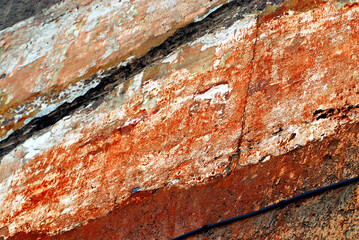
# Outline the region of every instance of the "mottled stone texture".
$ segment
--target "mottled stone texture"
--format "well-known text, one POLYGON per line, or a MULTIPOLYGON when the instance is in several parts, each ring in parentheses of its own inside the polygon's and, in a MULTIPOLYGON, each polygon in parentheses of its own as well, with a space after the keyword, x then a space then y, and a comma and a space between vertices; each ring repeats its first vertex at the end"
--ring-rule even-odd
MULTIPOLYGON (((14 239, 168 239, 205 225, 249 212, 316 188, 358 175, 359 124, 359 71, 359 4, 355 1, 288 0, 284 1, 177 1, 161 0, 150 3, 146 1, 89 1, 64 1, 0 32, 0 104, 0 237, 14 239)), ((196 238, 261 239, 356 238, 357 185, 348 186, 245 221, 211 231, 196 238)))
MULTIPOLYGON (((343 179, 347 179, 359 175, 359 124, 354 124, 338 129, 338 133, 319 141, 315 141, 301 148, 280 156, 274 157, 270 160, 261 164, 251 165, 234 170, 229 177, 215 177, 206 183, 184 189, 178 188, 174 185, 150 191, 137 192, 127 201, 122 204, 105 216, 95 220, 90 220, 87 224, 60 235, 49 237, 42 235, 35 231, 29 234, 19 234, 12 239, 37 239, 40 235, 45 239, 100 239, 104 238, 125 239, 145 239, 149 237, 155 239, 165 239, 179 235, 205 225, 259 209, 304 192, 335 183, 343 179)), ((260 229, 265 226, 257 225, 256 231, 252 233, 252 238, 260 238, 261 234, 260 229)), ((343 215, 339 208, 332 219, 333 225, 337 217, 351 217, 352 215, 343 215)), ((237 234, 241 233, 241 221, 234 226, 230 225, 229 229, 238 227, 237 234)), ((345 198, 357 204, 356 194, 345 198)), ((228 228, 222 228, 216 236, 220 236, 228 228)), ((303 223, 299 220, 290 223, 299 225, 303 223)), ((288 235, 285 239, 291 239, 296 237, 288 235)), ((273 213, 276 218, 281 213, 273 213)), ((300 231, 295 227, 290 231, 300 231)), ((263 222, 271 220, 263 218, 263 222)), ((226 236, 230 239, 230 231, 226 236)), ((309 225, 307 229, 313 227, 309 225)), ((298 202, 298 206, 302 203, 298 202)), ((346 229, 345 225, 342 229, 346 229)), ((321 234, 325 234, 324 230, 321 234)))
POLYGON ((283 209, 279 209, 250 219, 242 222, 233 224, 224 228, 213 230, 189 239, 284 239, 359 239, 359 233, 358 228, 359 220, 358 201, 359 189, 357 184, 337 190, 328 192, 316 197, 294 204, 289 205, 283 209))
POLYGON ((1 31, 0 40, 0 101, 1 105, 0 110, 0 139, 3 139, 35 118, 46 115, 65 102, 70 103, 77 97, 82 95, 91 88, 95 87, 108 73, 108 69, 126 65, 134 59, 143 55, 152 48, 160 44, 167 38, 173 34, 175 30, 199 19, 212 8, 224 1, 159 1, 154 4, 148 1, 112 1, 94 0, 76 1, 64 0, 35 18, 30 18, 14 26, 1 31))

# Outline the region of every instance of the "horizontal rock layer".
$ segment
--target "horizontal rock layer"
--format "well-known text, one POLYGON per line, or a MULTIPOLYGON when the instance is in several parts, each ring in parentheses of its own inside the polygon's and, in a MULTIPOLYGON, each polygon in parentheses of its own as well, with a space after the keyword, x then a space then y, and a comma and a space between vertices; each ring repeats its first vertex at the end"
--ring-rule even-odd
POLYGON ((359 191, 357 185, 353 185, 342 189, 328 192, 320 196, 302 202, 298 204, 292 204, 286 208, 273 211, 240 223, 237 223, 222 229, 216 229, 205 234, 201 234, 192 239, 217 239, 221 238, 228 239, 254 239, 258 238, 263 239, 334 239, 357 239, 359 235, 357 227, 358 225, 358 195, 359 191))
MULTIPOLYGON (((116 237, 122 239, 169 238, 208 224, 263 207, 283 199, 357 174, 357 145, 359 94, 358 88, 359 22, 359 5, 353 1, 288 1, 283 2, 237 1, 226 3, 219 1, 161 1, 156 6, 137 1, 70 3, 65 1, 33 17, 0 32, 0 55, 2 76, 0 83, 2 94, 1 107, 0 220, 0 235, 16 239, 45 238, 67 239, 116 237)), ((237 225, 206 236, 234 236, 253 237, 251 230, 244 234, 237 225)), ((277 221, 269 227, 276 226, 279 238, 285 238, 285 225, 277 221)), ((256 220, 249 220, 245 223, 249 230, 252 222, 275 218, 271 213, 256 220)), ((278 215, 298 214, 289 208, 278 215)), ((307 200, 320 206, 320 198, 307 200)), ((289 229, 300 225, 287 225, 289 229)))
POLYGON ((5 139, 9 134, 25 125, 34 118, 46 115, 65 102, 71 102, 77 97, 99 84, 102 78, 108 74, 105 70, 118 66, 125 66, 135 58, 143 55, 152 48, 160 44, 177 29, 197 20, 211 9, 217 7, 220 1, 160 1, 154 4, 143 1, 96 1, 92 0, 80 1, 72 1, 66 0, 48 9, 38 16, 30 18, 0 32, 0 96, 0 114, 1 118, 0 139, 5 139))
MULTIPOLYGON (((74 229, 68 232, 50 237, 43 233, 36 231, 25 234, 17 234, 13 239, 71 239, 98 239, 109 238, 132 239, 143 239, 147 238, 162 239, 178 236, 202 226, 250 212, 317 188, 326 186, 358 175, 359 141, 359 124, 355 123, 339 128, 338 133, 310 143, 303 147, 275 157, 266 162, 233 169, 228 177, 217 176, 213 178, 206 183, 185 188, 178 188, 174 185, 154 190, 136 192, 126 201, 105 216, 97 219, 91 220, 85 225, 74 229)), ((313 199, 304 200, 304 208, 302 202, 296 202, 297 207, 288 206, 284 212, 276 211, 244 221, 239 222, 222 228, 212 230, 206 235, 199 235, 199 238, 214 239, 221 236, 230 239, 239 237, 247 239, 260 238, 262 233, 270 239, 283 239, 292 238, 298 234, 304 238, 312 236, 333 237, 343 236, 346 231, 352 229, 356 219, 352 213, 357 213, 357 194, 350 191, 357 189, 356 184, 346 188, 340 189, 335 193, 331 192, 323 194, 325 199, 313 204, 313 199), (310 209, 302 212, 301 218, 290 214, 299 214, 307 205, 310 209), (299 207, 298 213, 292 213, 290 209, 299 207), (278 221, 284 218, 288 218, 287 223, 278 221), (347 220, 336 222, 337 218, 347 220), (328 225, 339 227, 329 229, 328 225), (315 224, 305 225, 308 221, 315 224), (345 204, 349 205, 341 212, 345 204), (320 210, 315 209, 319 204, 320 210), (232 230, 235 234, 231 235, 232 230)), ((349 231, 349 238, 358 233, 349 231)), ((235 155, 233 162, 239 160, 235 155)))

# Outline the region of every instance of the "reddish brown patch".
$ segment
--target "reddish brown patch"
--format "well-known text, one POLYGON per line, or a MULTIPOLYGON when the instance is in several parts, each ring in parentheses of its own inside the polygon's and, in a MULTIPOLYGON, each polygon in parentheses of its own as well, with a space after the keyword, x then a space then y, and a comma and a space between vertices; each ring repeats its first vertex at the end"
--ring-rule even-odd
POLYGON ((325 1, 321 0, 285 0, 285 2, 277 7, 272 8, 267 11, 264 11, 261 18, 259 22, 261 23, 270 21, 271 20, 280 17, 280 16, 288 14, 288 11, 290 11, 305 12, 316 8, 320 6, 325 1))
POLYGON ((9 232, 8 227, 5 226, 5 227, 0 228, 0 237, 8 237, 9 236, 9 232))
MULTIPOLYGON (((84 137, 68 147, 59 145, 29 161, 22 168, 23 179, 21 183, 13 182, 10 187, 12 191, 7 197, 6 202, 11 202, 18 196, 24 196, 26 202, 5 220, 9 223, 22 214, 37 211, 43 211, 46 223, 40 225, 41 231, 48 232, 82 222, 105 214, 131 196, 131 191, 138 186, 142 189, 167 186, 180 179, 180 184, 185 186, 205 181, 208 176, 227 174, 227 169, 229 154, 236 151, 241 130, 246 91, 251 69, 250 55, 238 54, 243 55, 224 68, 212 70, 185 78, 179 74, 169 73, 174 80, 158 90, 156 110, 142 108, 144 96, 135 96, 123 106, 126 117, 123 121, 113 125, 96 128, 92 126, 82 126, 74 124, 73 128, 80 127, 84 137), (205 91, 224 83, 228 84, 231 92, 225 93, 219 100, 212 103, 210 99, 195 99, 199 91, 205 91), (57 213, 66 212, 66 207, 60 204, 65 196, 76 196, 70 206, 74 206, 77 214, 62 214, 58 217, 46 216, 46 207, 57 208, 57 213), (198 105, 196 112, 191 112, 191 108, 196 101, 198 105), (188 99, 179 104, 177 99, 188 99), (197 168, 199 164, 206 168, 197 168), (174 176, 174 172, 181 173, 174 176)), ((244 39, 237 44, 239 51, 247 51, 253 47, 254 30, 250 29, 244 39)), ((41 220, 33 220, 27 228, 24 223, 20 227, 21 232, 35 227, 41 220)), ((142 198, 140 193, 136 192, 131 198, 142 198)), ((206 60, 212 63, 212 58, 206 60)), ((192 66, 188 66, 190 71, 192 66)))
POLYGON ((117 206, 115 210, 103 217, 95 220, 90 220, 88 224, 62 234, 51 237, 42 235, 38 233, 20 233, 10 239, 54 239, 102 239, 107 238, 116 239, 171 238, 207 224, 215 222, 256 210, 279 201, 315 188, 328 185, 358 175, 358 170, 359 124, 355 124, 342 129, 338 134, 310 144, 302 148, 277 157, 272 157, 271 161, 238 169, 229 176, 224 178, 220 176, 209 181, 204 184, 187 188, 165 187, 155 191, 137 192, 127 201, 117 206))
MULTIPOLYGON (((327 3, 306 14, 283 15, 279 18, 264 22, 259 27, 255 55, 253 62, 253 73, 250 84, 249 94, 246 107, 245 133, 242 149, 248 148, 248 158, 252 157, 253 152, 258 151, 265 155, 264 150, 268 144, 260 144, 271 139, 273 133, 281 126, 292 126, 297 129, 304 128, 313 121, 313 113, 322 106, 326 106, 326 108, 341 109, 346 105, 353 106, 357 104, 359 99, 355 86, 359 77, 358 72, 353 71, 359 64, 357 57, 359 53, 357 22, 350 17, 348 11, 356 18, 358 14, 349 7, 338 10, 335 6, 327 3), (316 29, 312 31, 312 25, 319 25, 316 29)), ((297 1, 293 1, 294 10, 306 9, 314 1, 302 1, 297 7, 297 1)), ((281 147, 285 147, 286 143, 284 138, 281 147)), ((292 6, 287 2, 284 6, 292 6)), ((244 164, 247 159, 242 159, 244 164)), ((273 153, 268 150, 269 154, 273 153)))

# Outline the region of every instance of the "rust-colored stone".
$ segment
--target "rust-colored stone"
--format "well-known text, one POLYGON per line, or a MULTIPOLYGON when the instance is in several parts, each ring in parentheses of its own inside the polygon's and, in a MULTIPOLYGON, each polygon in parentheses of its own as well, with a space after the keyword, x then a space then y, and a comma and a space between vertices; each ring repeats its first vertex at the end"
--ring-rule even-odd
POLYGON ((283 209, 277 209, 268 213, 261 215, 217 229, 211 230, 206 233, 187 239, 276 239, 350 239, 359 239, 358 227, 358 199, 359 189, 357 183, 337 190, 327 192, 322 195, 291 204, 283 209))
POLYGON ((0 237, 4 237, 4 238, 9 236, 9 231, 7 227, 6 226, 1 228, 0 229, 0 237))
MULTIPOLYGON (((337 134, 327 137, 320 141, 315 141, 302 148, 294 150, 286 154, 274 157, 269 161, 259 164, 247 166, 235 170, 227 177, 218 176, 200 185, 186 188, 177 188, 175 185, 144 192, 138 192, 107 215, 95 220, 89 220, 87 224, 62 234, 51 237, 34 232, 28 234, 20 233, 10 239, 62 239, 101 239, 106 238, 137 239, 166 239, 177 236, 208 224, 223 220, 256 210, 285 199, 319 187, 326 186, 358 175, 359 124, 355 124, 341 128, 337 134)), ((250 232, 254 230, 242 231, 242 224, 256 224, 257 219, 249 219, 247 223, 239 222, 234 228, 236 232, 233 236, 239 236, 256 238, 260 237, 260 233, 250 232)), ((216 236, 223 234, 231 239, 231 232, 225 228, 218 233, 214 230, 216 236)), ((258 216, 264 223, 272 218, 266 216, 258 216)), ((348 225, 341 226, 340 233, 350 229, 348 225)), ((294 218, 291 223, 300 225, 302 221, 294 218)), ((278 232, 287 225, 278 223, 278 232)), ((262 232, 272 236, 268 228, 264 228, 262 232)), ((309 221, 322 221, 316 215, 309 221)), ((356 202, 356 198, 349 196, 348 200, 356 202)), ((284 218, 291 215, 277 213, 284 218)), ((301 229, 292 228, 292 232, 301 231, 301 229)), ((333 197, 334 204, 340 193, 333 197)), ((323 204, 328 200, 323 200, 319 204, 323 204)), ((268 214, 276 216, 277 212, 268 214)), ((310 200, 305 206, 311 205, 310 200)), ((335 223, 334 214, 332 222, 335 223)), ((291 206, 286 211, 290 212, 291 206)), ((338 212, 339 216, 345 216, 338 212)), ((261 228, 259 224, 256 229, 261 228)), ((277 232, 273 229, 273 234, 277 232)))
POLYGON ((30 228, 52 233, 69 229, 90 219, 105 215, 117 205, 130 198, 132 190, 138 188, 142 191, 151 190, 174 184, 184 187, 203 182, 212 176, 227 174, 231 156, 238 150, 238 141, 242 128, 242 117, 250 74, 255 35, 255 16, 249 16, 222 34, 226 34, 227 38, 220 40, 207 36, 179 48, 177 57, 172 60, 171 55, 155 68, 158 73, 149 78, 150 74, 140 73, 130 81, 121 85, 103 102, 94 111, 85 108, 78 115, 74 115, 68 120, 69 124, 65 127, 65 120, 44 133, 40 140, 30 140, 23 145, 35 148, 36 142, 45 141, 47 135, 56 139, 56 132, 61 132, 58 143, 34 157, 31 151, 22 155, 29 156, 28 161, 17 172, 4 182, 9 190, 4 195, 4 204, 0 211, 1 220, 4 225, 10 224, 10 232, 25 231, 30 228), (203 62, 199 64, 190 64, 194 57, 199 55, 203 62), (177 69, 167 70, 171 62, 176 61, 177 69), (223 60, 222 54, 226 52, 228 48, 233 52, 223 60), (17 208, 13 209, 13 202, 20 202, 17 208), (118 94, 123 94, 124 100, 118 100, 118 94), (96 113, 100 114, 99 118, 92 119, 96 113), (58 212, 52 212, 55 205, 58 212), (208 44, 200 42, 213 41, 208 44))
POLYGON ((241 164, 258 162, 267 156, 276 155, 306 144, 306 142, 333 133, 336 125, 349 119, 356 119, 344 109, 356 109, 359 100, 358 81, 358 71, 354 70, 359 64, 357 56, 359 53, 357 20, 359 16, 356 8, 346 7, 338 10, 334 4, 327 3, 308 13, 282 15, 278 18, 259 24, 252 80, 250 84, 245 116, 245 127, 241 147, 243 153, 241 164), (317 118, 316 112, 321 110, 335 113, 317 118))
MULTIPOLYGON (((253 5, 263 5, 262 1, 248 2, 248 15, 244 5, 228 4, 228 17, 223 10, 216 16, 215 23, 206 33, 203 29, 180 44, 172 43, 157 54, 150 52, 145 56, 154 58, 123 68, 119 65, 130 64, 173 34, 175 30, 198 19, 223 1, 188 1, 171 1, 174 7, 141 5, 142 1, 130 3, 126 8, 128 15, 123 23, 116 2, 104 1, 96 11, 95 1, 89 1, 79 9, 84 15, 76 21, 69 20, 74 29, 63 36, 38 49, 38 57, 24 51, 16 64, 8 59, 19 54, 14 47, 30 40, 18 37, 32 29, 42 28, 40 17, 1 32, 0 55, 8 72, 0 77, 2 111, 7 117, 1 118, 1 139, 36 116, 46 115, 49 122, 29 126, 19 138, 24 138, 9 149, 5 147, 12 142, 0 142, 8 151, 4 153, 0 163, 0 227, 8 230, 9 239, 92 239, 115 238, 127 239, 166 238, 173 237, 204 225, 255 210, 305 191, 357 175, 359 125, 358 54, 358 30, 359 6, 351 1, 289 1, 276 1, 263 12, 251 13, 253 5), (92 96, 90 91, 87 99, 76 98, 110 75, 111 79, 92 96), (70 107, 66 117, 55 118, 61 108, 52 113, 47 112, 65 101, 70 107), (115 4, 116 11, 112 11, 108 4, 115 4), (131 6, 138 7, 136 15, 131 6), (106 17, 102 11, 109 11, 106 17), (95 18, 99 14, 104 18, 95 18)), ((298 225, 285 225, 286 216, 280 215, 276 223, 278 236, 268 235, 274 238, 283 238, 295 235, 308 236, 301 230, 292 230, 298 225)), ((240 236, 251 239, 256 220, 266 222, 265 216, 247 222, 248 234, 240 232, 239 228, 225 228, 215 236, 240 236)), ((52 23, 45 23, 45 27, 61 25, 66 17, 57 16, 52 23)), ((191 24, 183 32, 190 31, 199 26, 208 27, 209 21, 202 25, 191 24)), ((300 218, 299 211, 289 209, 285 212, 300 218)), ((339 191, 332 196, 336 198, 347 195, 339 191)), ((351 226, 345 225, 337 234, 342 237, 343 231, 351 226)), ((308 200, 320 206, 319 198, 308 200)))
POLYGON ((210 10, 225 2, 223 1, 160 1, 155 4, 145 1, 109 1, 87 0, 85 1, 67 1, 62 5, 54 6, 35 18, 28 19, 10 28, 5 29, 0 32, 0 74, 1 78, 0 85, 1 94, 0 102, 6 103, 0 106, 0 139, 4 139, 10 131, 14 131, 26 124, 25 120, 46 114, 54 105, 58 106, 69 100, 69 96, 64 98, 63 92, 73 96, 81 95, 92 86, 83 86, 82 82, 95 74, 120 65, 124 65, 143 55, 152 48, 162 43, 178 29, 200 18, 210 10), (12 120, 9 125, 3 121, 18 117, 24 119, 17 121, 12 120), (36 92, 40 95, 35 97, 36 92))

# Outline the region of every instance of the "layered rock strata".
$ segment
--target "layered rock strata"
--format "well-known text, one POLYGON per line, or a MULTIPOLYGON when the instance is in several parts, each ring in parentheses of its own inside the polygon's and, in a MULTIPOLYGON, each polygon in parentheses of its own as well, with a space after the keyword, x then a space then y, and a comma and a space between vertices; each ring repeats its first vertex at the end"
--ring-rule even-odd
MULTIPOLYGON (((1 141, 0 184, 0 234, 9 239, 98 239, 109 238, 132 239, 167 239, 208 224, 258 209, 303 192, 357 175, 359 82, 359 5, 354 1, 230 1, 163 1, 153 4, 142 1, 63 1, 37 15, 6 28, 0 32, 1 141)), ((356 211, 356 186, 352 186, 305 201, 299 208, 290 207, 199 236, 209 238, 257 238, 263 232, 269 238, 307 237, 321 231, 318 236, 355 236, 355 216, 340 210, 350 203, 350 212, 356 211), (304 225, 310 216, 305 214, 311 204, 330 217, 330 226, 339 226, 337 219, 347 219, 342 228, 331 231, 327 227, 317 228, 304 225), (297 224, 284 220, 293 215, 297 224), (329 214, 327 209, 336 207, 337 211, 329 214), (323 205, 331 195, 333 200, 323 205), (264 224, 258 230, 256 223, 264 224)), ((318 226, 325 221, 317 213, 309 221, 318 221, 318 226)))

